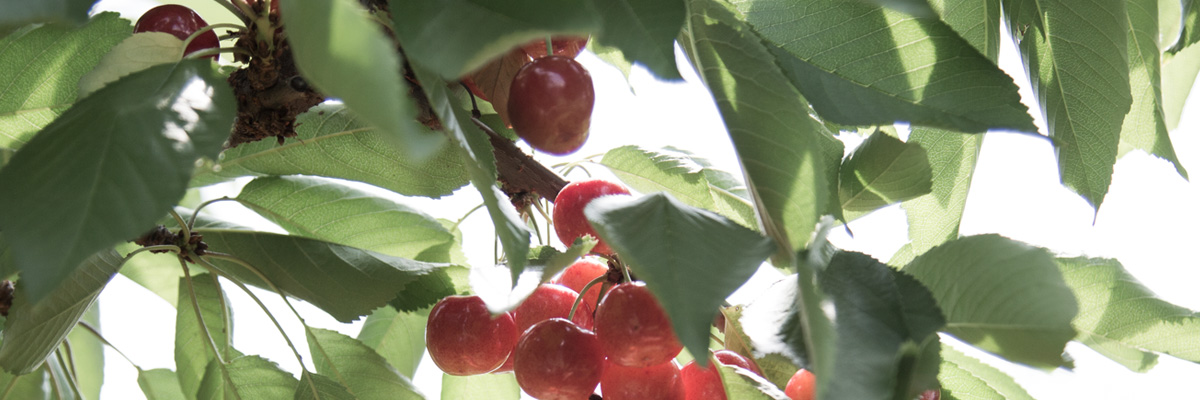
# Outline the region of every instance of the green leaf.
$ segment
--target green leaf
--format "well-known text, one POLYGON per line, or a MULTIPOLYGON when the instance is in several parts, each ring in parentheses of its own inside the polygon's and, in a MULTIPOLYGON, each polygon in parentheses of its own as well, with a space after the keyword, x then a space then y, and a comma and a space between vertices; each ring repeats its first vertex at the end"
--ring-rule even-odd
MULTIPOLYGON (((1111 182, 1111 177, 1118 152, 1122 123, 1131 106, 1129 57, 1127 51, 1127 35, 1130 28, 1123 0, 1091 0, 1084 2, 1069 0, 1043 0, 1036 3, 1039 12, 1026 14, 1006 13, 1042 111, 1047 117, 1048 134, 1056 142, 1059 171, 1064 185, 1081 195, 1095 208, 1099 208, 1111 182), (1046 29, 1022 28, 1031 24, 1041 24, 1046 29)), ((1003 3, 1007 9, 1014 7, 1013 3, 1029 0, 1009 0, 1003 3)))
POLYGON ((5 388, 13 387, 9 392, 9 397, 13 399, 47 399, 51 398, 46 381, 47 373, 43 370, 39 370, 32 373, 21 375, 14 375, 4 372, 0 372, 0 385, 5 388), (15 378, 16 382, 12 382, 15 378))
POLYGON ((588 41, 587 49, 595 54, 599 58, 620 71, 627 82, 632 71, 633 64, 628 59, 621 50, 615 47, 607 46, 599 44, 595 41, 588 41))
POLYGON ((831 299, 836 311, 837 348, 832 373, 818 373, 820 397, 827 399, 912 398, 936 383, 937 370, 923 370, 914 366, 922 364, 922 348, 931 345, 936 347, 938 340, 936 332, 947 324, 929 290, 907 274, 893 269, 862 253, 838 252, 831 259, 827 268, 818 275, 819 287, 831 299))
POLYGON ((451 193, 466 184, 468 176, 454 149, 447 147, 422 162, 411 159, 387 144, 382 134, 341 105, 326 103, 314 107, 307 112, 298 116, 296 125, 297 139, 282 145, 269 141, 245 143, 223 152, 219 162, 199 169, 191 185, 204 186, 243 176, 287 175, 296 174, 313 175, 364 182, 405 195, 437 198, 451 193))
POLYGON ((110 249, 88 257, 54 290, 46 294, 41 301, 33 302, 23 278, 16 287, 12 305, 3 330, 3 341, 0 345, 0 365, 4 370, 17 375, 27 374, 38 368, 55 350, 97 298, 100 292, 121 266, 121 257, 110 249))
POLYGON ((675 59, 674 44, 686 17, 686 7, 683 0, 635 0, 601 1, 593 1, 603 21, 603 28, 596 38, 598 42, 621 49, 624 56, 630 63, 637 63, 644 66, 660 79, 675 80, 682 80, 677 68, 675 59))
MULTIPOLYGON (((80 78, 95 66, 107 51, 131 33, 130 21, 120 19, 116 13, 100 13, 85 25, 75 28, 58 24, 43 25, 22 30, 0 39, 0 71, 5 71, 0 80, 0 123, 0 148, 17 149, 74 103, 77 98, 76 85, 80 78)), ((5 13, 0 19, 0 31, 9 17, 15 17, 13 7, 28 7, 34 4, 50 4, 54 1, 36 2, 21 2, 23 5, 3 6, 5 13)), ((90 1, 82 12, 86 17, 90 1)))
POLYGON ((41 299, 67 277, 82 260, 96 252, 143 233, 183 197, 195 160, 202 156, 215 158, 230 130, 234 117, 233 96, 226 81, 213 70, 210 60, 189 60, 177 64, 157 66, 128 76, 79 101, 20 150, 0 172, 0 193, 21 195, 0 196, 0 230, 6 231, 14 260, 22 269, 22 279, 33 302, 41 299))
POLYGON ((425 351, 425 328, 428 317, 428 309, 415 312, 400 312, 390 307, 382 307, 375 310, 367 317, 357 338, 360 342, 373 349, 401 374, 412 379, 425 351))
POLYGON ((210 274, 192 275, 190 291, 186 277, 177 280, 179 297, 175 322, 175 337, 174 358, 177 371, 176 376, 183 394, 190 399, 196 399, 207 369, 210 363, 217 359, 211 347, 215 345, 222 358, 227 360, 233 358, 231 309, 227 298, 218 283, 217 276, 210 274), (198 305, 204 322, 197 319, 196 310, 198 305), (195 293, 195 300, 192 296, 192 289, 195 293), (214 342, 209 342, 209 334, 214 342))
MULTIPOLYGON (((504 193, 496 185, 497 174, 495 158, 491 144, 486 134, 473 124, 468 113, 460 107, 449 95, 438 77, 415 61, 413 66, 417 77, 423 84, 433 110, 440 118, 446 131, 451 135, 454 145, 470 177, 471 183, 479 192, 492 220, 496 235, 498 236, 507 259, 513 286, 524 269, 531 242, 531 234, 504 193)), ((451 2, 437 4, 456 4, 451 2)), ((542 7, 547 10, 553 7, 542 7)))
POLYGON ((874 4, 918 17, 935 17, 936 15, 930 4, 924 0, 857 0, 866 3, 874 4))
MULTIPOLYGON (((294 235, 323 240, 400 257, 415 259, 426 251, 439 248, 448 250, 448 244, 454 241, 454 236, 434 218, 418 210, 335 181, 301 176, 257 178, 246 185, 237 197, 239 202, 294 235)), ((448 254, 442 254, 438 259, 449 259, 448 254)))
POLYGON ((931 0, 929 4, 946 24, 956 31, 960 37, 966 41, 989 59, 994 61, 998 58, 1000 39, 1000 0, 931 0))
POLYGON ((1129 113, 1125 116, 1120 135, 1119 157, 1133 150, 1141 150, 1171 162, 1182 177, 1187 178, 1187 173, 1178 159, 1168 134, 1163 107, 1161 84, 1161 54, 1157 44, 1159 36, 1158 9, 1158 0, 1126 0, 1126 19, 1129 26, 1128 40, 1129 83, 1132 90, 1132 101, 1129 113))
POLYGON ((441 400, 470 400, 482 398, 493 400, 516 400, 521 398, 521 392, 514 374, 504 373, 502 374, 485 374, 469 376, 456 376, 443 374, 441 400))
POLYGON ((397 147, 408 157, 421 161, 429 159, 446 143, 443 135, 430 133, 415 121, 416 112, 409 89, 401 76, 401 61, 393 41, 385 35, 384 30, 356 0, 281 0, 281 13, 286 26, 303 28, 289 30, 287 40, 294 56, 296 66, 307 81, 325 95, 341 99, 346 105, 369 124, 379 129, 385 140, 397 147))
POLYGON ((267 399, 285 399, 294 395, 298 382, 292 375, 279 369, 277 364, 258 356, 251 355, 234 358, 225 365, 214 359, 209 363, 198 398, 205 399, 234 399, 238 400, 267 399))
POLYGON ((781 389, 764 378, 750 371, 741 368, 718 364, 718 372, 722 380, 727 397, 731 399, 776 400, 789 400, 788 396, 781 389))
POLYGON ((713 95, 746 174, 748 187, 766 233, 777 242, 779 257, 790 258, 794 250, 804 248, 820 216, 834 207, 837 164, 841 157, 841 143, 832 137, 822 124, 807 113, 808 105, 776 66, 774 57, 763 47, 761 39, 722 6, 711 1, 693 0, 690 4, 690 35, 684 46, 713 95), (826 145, 837 151, 836 158, 830 158, 826 145))
POLYGON ((0 17, 0 35, 7 34, 10 30, 27 24, 43 22, 53 22, 73 24, 78 25, 88 21, 88 12, 97 0, 53 0, 30 2, 19 0, 0 0, 0 9, 6 10, 0 17))
POLYGON ((1163 106, 1168 129, 1173 130, 1177 127, 1183 112, 1183 108, 1200 69, 1200 45, 1191 45, 1174 54, 1164 55, 1162 69, 1162 86, 1163 106))
MULTIPOLYGON (((911 131, 908 142, 916 144, 927 150, 932 179, 929 194, 905 201, 901 206, 907 214, 909 246, 913 257, 941 243, 958 238, 960 225, 980 148, 983 142, 983 136, 942 130, 917 127, 911 131)), ((894 265, 905 265, 910 258, 889 262, 894 265)))
POLYGON ((757 0, 733 2, 750 26, 765 39, 784 72, 824 119, 844 125, 881 125, 901 121, 968 132, 979 132, 997 128, 1029 132, 1037 131, 1011 78, 939 19, 914 17, 900 12, 842 0, 818 0, 797 8, 787 0, 757 0))
POLYGON ((896 202, 911 199, 929 193, 932 185, 932 174, 926 151, 918 143, 906 143, 881 131, 876 131, 848 156, 840 169, 839 192, 841 207, 847 211, 868 212, 896 202))
POLYGON ((950 346, 941 346, 941 357, 942 361, 938 375, 938 380, 941 384, 942 398, 947 399, 1018 400, 1034 400, 1031 396, 1017 383, 1009 376, 995 367, 984 363, 961 352, 950 346))
POLYGON ((1065 283, 1054 259, 1049 252, 995 234, 964 237, 935 247, 913 261, 903 269, 930 289, 947 318, 946 332, 964 341, 1012 361, 1040 368, 1052 368, 1070 364, 1061 357, 1065 346, 1076 334, 1070 323, 1078 311, 1075 298, 1065 283))
MULTIPOLYGON (((599 30, 597 11, 590 0, 562 0, 550 2, 532 0, 500 1, 488 0, 450 0, 434 2, 392 2, 391 9, 396 34, 411 62, 426 66, 432 71, 439 71, 442 79, 455 80, 481 67, 489 61, 522 44, 552 34, 585 34, 599 30)), ((427 92, 432 81, 423 78, 427 92)))
POLYGON ((156 65, 174 63, 181 61, 185 49, 184 42, 172 34, 163 32, 140 32, 124 39, 103 56, 98 65, 79 79, 78 89, 79 97, 84 97, 119 78, 156 65))
MULTIPOLYGON (((167 301, 173 307, 177 307, 179 296, 179 280, 184 276, 178 262, 178 257, 173 253, 154 254, 149 252, 141 252, 125 262, 119 272, 126 277, 167 301)), ((141 246, 130 243, 125 243, 116 247, 119 254, 128 254, 141 246)))
POLYGON ((380 399, 424 399, 423 395, 417 390, 410 380, 396 370, 382 357, 369 347, 358 341, 335 331, 313 328, 308 328, 307 333, 308 341, 314 364, 318 373, 333 378, 347 388, 352 395, 361 400, 380 399))
POLYGON ((300 382, 297 387, 293 399, 298 400, 356 400, 357 398, 350 394, 346 388, 331 378, 318 374, 314 374, 306 370, 302 374, 300 382))
POLYGON ((660 302, 670 318, 677 336, 691 354, 707 354, 710 328, 719 307, 730 294, 747 281, 774 250, 772 241, 728 219, 714 213, 685 205, 667 194, 656 193, 633 200, 620 196, 602 197, 592 201, 585 209, 585 215, 600 237, 622 256, 660 302))
MULTIPOLYGON (((100 397, 101 386, 104 379, 104 367, 105 363, 104 350, 104 344, 92 333, 77 325, 68 335, 66 340, 70 343, 70 362, 79 392, 86 399, 96 399, 100 397)), ((101 326, 99 301, 97 300, 84 314, 80 320, 99 330, 101 326)))
POLYGON ((49 380, 51 397, 57 399, 62 399, 81 398, 73 379, 73 374, 62 350, 58 350, 46 359, 42 369, 45 370, 50 379, 49 380))
POLYGON ((180 382, 175 372, 169 369, 152 369, 150 370, 140 370, 138 376, 138 384, 147 400, 185 400, 186 398, 181 390, 180 382))
POLYGON ((690 206, 706 209, 730 218, 747 227, 757 227, 752 204, 723 187, 725 182, 709 182, 709 176, 721 177, 721 172, 703 165, 688 154, 679 153, 664 149, 659 151, 646 150, 633 145, 628 145, 609 150, 599 162, 605 166, 627 185, 641 193, 665 192, 674 196, 682 202, 690 206))
POLYGON ((557 274, 591 251, 597 239, 582 237, 576 239, 566 251, 560 252, 551 246, 538 246, 530 249, 530 257, 525 268, 511 288, 497 283, 500 279, 511 278, 498 275, 505 272, 501 266, 491 268, 478 266, 471 269, 468 279, 475 294, 483 299, 491 313, 496 314, 513 311, 517 307, 536 289, 537 285, 548 282, 557 274))
POLYGON ((1064 279, 1079 301, 1080 309, 1071 325, 1080 333, 1075 339, 1135 372, 1147 372, 1157 360, 1156 352, 1195 362, 1200 362, 1200 313, 1161 300, 1126 271, 1118 261, 1110 259, 1073 258, 1057 260, 1064 279))
POLYGON ((1190 0, 1182 0, 1182 8, 1177 8, 1176 13, 1172 16, 1182 19, 1174 23, 1180 24, 1177 39, 1174 43, 1174 46, 1162 46, 1170 53, 1175 53, 1184 48, 1192 45, 1200 41, 1200 9, 1194 1, 1190 0))
MULTIPOLYGON (((403 305, 405 309, 415 309, 431 305, 439 299, 455 292, 445 269, 449 265, 420 262, 323 241, 295 236, 252 231, 226 223, 219 225, 214 221, 201 219, 194 230, 202 234, 210 250, 232 255, 241 259, 257 269, 277 287, 289 295, 309 302, 325 311, 339 321, 348 323, 411 291, 421 291, 421 296, 407 297, 403 305)), ((212 257, 208 258, 225 273, 244 282, 270 290, 269 286, 256 275, 237 263, 212 257)))

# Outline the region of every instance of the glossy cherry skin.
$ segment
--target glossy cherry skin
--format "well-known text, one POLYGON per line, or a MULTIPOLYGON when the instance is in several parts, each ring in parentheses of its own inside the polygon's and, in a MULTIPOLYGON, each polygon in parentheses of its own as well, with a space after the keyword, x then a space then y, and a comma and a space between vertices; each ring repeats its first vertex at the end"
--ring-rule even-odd
POLYGON ((562 318, 553 318, 536 324, 523 334, 514 351, 515 362, 514 371, 519 386, 529 395, 542 400, 576 400, 587 399, 601 380, 604 370, 604 354, 594 333, 562 318))
MULTIPOLYGON (((185 40, 199 29, 208 25, 196 12, 185 6, 173 4, 168 4, 155 7, 143 14, 134 25, 134 33, 147 32, 158 32, 169 33, 181 40, 185 40)), ((201 50, 219 47, 219 42, 216 34, 213 30, 209 30, 197 37, 189 43, 184 52, 185 55, 201 50)), ((207 56, 214 60, 218 59, 216 55, 207 56)))
POLYGON ((555 198, 553 214, 554 228, 558 237, 562 243, 569 246, 576 239, 586 235, 594 236, 598 241, 591 253, 611 255, 612 249, 605 242, 601 240, 587 220, 583 210, 592 200, 598 197, 608 195, 629 195, 630 191, 622 185, 604 180, 595 179, 573 182, 565 186, 555 198))
MULTIPOLYGON (((517 329, 514 330, 513 349, 511 349, 507 358, 501 366, 490 372, 496 374, 501 373, 512 372, 514 363, 513 358, 513 351, 522 331, 517 329)), ((515 315, 511 312, 505 313, 513 318, 515 323, 515 315)))
POLYGON ((521 67, 513 79, 509 92, 508 105, 509 120, 516 134, 537 150, 555 155, 567 155, 577 150, 586 142, 595 98, 594 87, 589 73, 582 65, 570 58, 559 56, 550 56, 537 59, 521 67))
POLYGON ((608 363, 601 381, 601 391, 605 400, 684 400, 684 386, 681 372, 674 360, 664 363, 647 367, 627 367, 612 363, 608 363))
POLYGON ((496 369, 502 365, 514 347, 517 340, 516 325, 511 315, 503 314, 493 318, 483 301, 478 296, 450 296, 440 301, 431 309, 426 328, 426 343, 430 356, 438 367, 448 374, 461 376, 486 373, 496 369))
MULTIPOLYGON (((552 36, 551 41, 554 51, 553 55, 574 58, 578 56, 586 46, 589 38, 577 36, 552 36)), ((525 53, 535 60, 547 56, 545 41, 544 39, 538 39, 521 46, 525 53)))
POLYGON ((732 366, 737 366, 755 373, 760 376, 762 376, 761 372, 754 362, 742 355, 731 350, 723 349, 715 352, 714 357, 722 364, 732 366))
POLYGON ((693 360, 682 368, 681 373, 684 382, 685 394, 685 400, 726 400, 727 397, 715 362, 710 361, 707 367, 701 367, 693 360))
POLYGON ((785 394, 792 400, 810 400, 815 399, 816 392, 815 390, 816 378, 811 372, 805 369, 799 369, 788 381, 785 388, 785 394))
MULTIPOLYGON (((598 277, 605 276, 608 272, 608 266, 604 264, 592 260, 582 259, 567 267, 556 281, 562 285, 579 292, 589 283, 598 277)), ((590 288, 587 292, 582 295, 584 298, 583 302, 594 307, 598 305, 599 296, 602 283, 597 283, 590 288)))
MULTIPOLYGON (((542 284, 537 287, 532 294, 521 303, 513 312, 518 331, 523 332, 535 324, 553 318, 561 318, 566 319, 570 313, 570 309, 578 297, 578 293, 564 286, 556 284, 542 284)), ((574 323, 582 328, 590 330, 593 328, 593 315, 592 308, 586 304, 581 303, 572 319, 574 323)))
POLYGON ((596 333, 610 361, 616 364, 633 367, 645 367, 669 361, 677 355, 683 347, 677 338, 665 311, 642 282, 620 284, 614 287, 606 294, 599 307, 596 316, 596 333))

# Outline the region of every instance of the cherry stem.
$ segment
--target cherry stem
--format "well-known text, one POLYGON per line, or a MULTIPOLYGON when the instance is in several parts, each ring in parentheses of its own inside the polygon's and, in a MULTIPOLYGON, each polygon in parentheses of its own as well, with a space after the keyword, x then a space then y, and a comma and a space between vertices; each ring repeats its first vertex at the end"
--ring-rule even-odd
POLYGON ((476 211, 484 207, 486 203, 481 203, 468 211, 461 217, 452 225, 451 230, 455 229, 468 217, 476 211))
POLYGON ((553 55, 553 50, 552 39, 550 35, 546 35, 545 41, 547 52, 547 56, 549 56, 553 55))
POLYGON ((222 201, 238 201, 237 199, 226 196, 218 198, 209 200, 204 202, 197 206, 190 218, 187 224, 187 228, 194 228, 195 221, 196 221, 199 213, 202 209, 214 203, 222 201))
POLYGON ((142 372, 143 370, 118 348, 110 342, 95 328, 85 321, 81 320, 77 321, 77 325, 89 332, 103 344, 107 346, 116 352, 138 371, 142 372))
POLYGON ((467 92, 471 102, 472 108, 471 112, 472 118, 480 118, 482 115, 477 105, 476 98, 474 94, 466 84, 465 82, 459 82, 467 92))
POLYGON ((208 326, 205 321, 198 303, 198 298, 195 291, 191 273, 186 261, 180 256, 179 261, 185 275, 185 279, 193 310, 199 324, 200 329, 205 337, 205 342, 214 355, 217 361, 223 366, 227 364, 218 350, 214 339, 208 330, 208 326))
MULTIPOLYGON (((298 363, 304 368, 303 359, 292 341, 273 314, 269 310, 265 305, 244 283, 226 276, 226 278, 232 282, 246 293, 264 312, 275 326, 296 358, 298 363)), ((213 271, 220 271, 217 267, 202 257, 198 259, 201 264, 213 271)), ((296 314, 302 324, 307 328, 307 326, 297 312, 296 314)), ((296 311, 293 307, 292 311, 295 313, 296 311)), ((284 298, 285 304, 288 301, 284 298)), ((288 307, 292 308, 289 302, 288 307)), ((273 289, 275 285, 271 285, 273 289)), ((279 293, 282 298, 282 293, 279 293)))
MULTIPOLYGON (((571 308, 568 316, 568 320, 573 320, 573 316, 574 316, 579 304, 581 303, 584 298, 584 294, 593 286, 598 283, 605 282, 606 278, 606 275, 602 275, 595 278, 588 283, 580 290, 579 295, 573 304, 571 308)), ((596 306, 598 308, 599 301, 596 306)))
POLYGON ((191 230, 189 226, 179 214, 172 209, 168 210, 169 214, 174 218, 181 228, 181 236, 186 240, 190 239, 191 235, 191 230))
POLYGON ((228 10, 242 21, 248 24, 250 20, 249 20, 247 16, 242 13, 242 11, 227 0, 213 0, 217 3, 228 10))
POLYGON ((218 54, 226 53, 241 54, 249 57, 253 57, 253 54, 246 50, 238 47, 224 47, 222 48, 212 48, 200 50, 191 53, 184 57, 186 59, 196 59, 218 54))

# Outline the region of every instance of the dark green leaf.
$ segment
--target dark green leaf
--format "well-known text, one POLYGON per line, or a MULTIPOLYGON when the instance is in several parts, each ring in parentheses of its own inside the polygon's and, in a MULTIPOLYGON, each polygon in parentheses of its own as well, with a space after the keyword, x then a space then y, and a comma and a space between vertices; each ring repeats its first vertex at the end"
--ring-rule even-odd
POLYGON ((953 29, 966 41, 989 59, 994 61, 998 58, 1000 39, 1000 0, 931 0, 929 4, 947 25, 953 29))
POLYGON ((976 346, 1012 361, 1040 368, 1052 368, 1068 364, 1062 357, 1065 344, 1077 334, 1070 324, 1077 311, 1075 298, 1065 283, 1054 259, 1048 251, 995 235, 980 235, 961 238, 935 247, 913 261, 903 269, 929 288, 945 315, 947 322, 946 332, 976 346))
POLYGON ((996 128, 1033 132, 1037 130, 1017 92, 1017 87, 1009 76, 937 18, 917 18, 900 12, 844 0, 818 0, 799 7, 785 0, 736 1, 736 6, 750 26, 766 40, 784 72, 824 119, 847 125, 879 125, 902 121, 969 132, 980 132, 996 128))
POLYGON ((367 346, 373 349, 401 374, 412 379, 425 351, 425 328, 428 316, 428 309, 414 312, 400 312, 390 307, 382 307, 372 312, 365 320, 357 339, 367 346))
POLYGON ((1174 45, 1167 48, 1166 44, 1171 44, 1170 40, 1162 46, 1169 52, 1176 53, 1182 49, 1192 45, 1200 41, 1200 5, 1198 5, 1192 0, 1183 0, 1181 8, 1172 16, 1176 17, 1180 17, 1181 21, 1176 21, 1175 24, 1180 24, 1177 38, 1173 37, 1169 37, 1166 39, 1175 39, 1174 45))
POLYGON ((410 380, 396 370, 382 357, 369 347, 358 341, 335 331, 313 328, 308 328, 307 333, 309 346, 317 372, 335 379, 347 389, 355 398, 363 400, 380 399, 424 399, 423 395, 417 390, 410 380))
POLYGON ((848 156, 840 169, 839 194, 842 208, 847 211, 868 212, 896 202, 911 199, 929 193, 932 185, 932 172, 926 152, 918 143, 906 143, 881 131, 876 131, 848 156))
MULTIPOLYGON (((497 1, 493 0, 449 0, 433 2, 392 1, 391 11, 397 36, 403 45, 405 52, 412 62, 421 64, 440 73, 441 78, 455 80, 481 67, 489 61, 529 41, 543 38, 550 33, 585 34, 599 30, 599 19, 591 0, 562 0, 550 2, 531 0, 497 1)), ((433 82, 422 77, 423 82, 433 82)))
POLYGON ((0 372, 0 385, 5 388, 12 387, 9 393, 10 398, 15 399, 51 399, 46 382, 47 375, 43 369, 28 374, 15 376, 5 372, 0 372), (15 378, 16 382, 12 382, 15 378))
POLYGON ((471 400, 485 398, 492 400, 517 400, 521 398, 521 392, 514 375, 509 373, 501 374, 485 374, 470 376, 454 376, 443 373, 441 400, 471 400))
MULTIPOLYGON (((400 257, 413 259, 433 248, 449 249, 447 245, 454 240, 454 236, 434 218, 420 211, 397 202, 374 195, 335 181, 302 176, 261 177, 246 185, 236 199, 241 203, 294 235, 323 240, 400 257)), ((439 259, 449 259, 448 254, 443 254, 439 259)))
POLYGON ((0 0, 0 8, 6 11, 0 15, 0 35, 7 34, 10 30, 27 24, 45 22, 56 22, 74 24, 82 24, 88 20, 88 12, 97 0, 48 0, 44 1, 0 0))
POLYGON ((688 205, 713 211, 732 219, 747 227, 756 227, 757 223, 752 205, 746 200, 730 193, 725 187, 728 182, 709 182, 709 176, 719 179, 727 178, 722 172, 701 164, 687 154, 677 153, 669 150, 653 151, 631 145, 610 149, 600 161, 623 182, 641 193, 666 192, 688 205))
POLYGON ((677 336, 691 354, 706 354, 711 323, 724 299, 745 282, 774 250, 772 242, 757 233, 715 213, 685 205, 667 194, 657 193, 634 200, 621 196, 602 197, 590 202, 584 213, 601 238, 622 256, 660 302, 670 318, 677 336))
MULTIPOLYGON (((1127 38, 1130 27, 1123 0, 1091 0, 1084 2, 1069 0, 1046 0, 1037 2, 1038 13, 1018 14, 1009 10, 1006 14, 1043 113, 1047 118, 1048 135, 1055 140, 1060 175, 1063 183, 1086 199, 1095 208, 1099 208, 1108 189, 1117 155, 1124 116, 1131 110, 1130 71, 1128 65, 1127 38), (1021 28, 1039 22, 1045 29, 1021 28)), ((1015 6, 1028 7, 1021 0, 1010 0, 1003 3, 1009 9, 1015 6)))
POLYGON ((3 341, 0 345, 0 367, 9 372, 18 375, 30 373, 39 367, 55 350, 97 298, 100 292, 120 267, 122 257, 110 249, 88 257, 64 279, 62 283, 44 296, 40 302, 34 302, 30 296, 24 279, 20 280, 13 297, 12 305, 3 330, 3 341))
POLYGON ((191 289, 186 278, 177 279, 179 297, 175 322, 175 337, 174 358, 177 371, 175 375, 183 394, 190 399, 196 399, 209 364, 218 358, 213 352, 213 345, 225 360, 233 358, 231 309, 227 298, 218 283, 216 276, 209 274, 192 275, 191 289), (197 305, 204 322, 199 320, 196 314, 197 305))
POLYGON ((681 80, 675 61, 674 42, 684 22, 686 14, 686 7, 683 0, 596 0, 594 3, 603 21, 603 28, 596 39, 598 42, 621 49, 624 56, 629 62, 643 65, 661 79, 681 80))
POLYGON ((327 103, 315 107, 297 117, 297 139, 281 145, 268 140, 242 144, 222 153, 219 163, 199 169, 191 185, 200 186, 216 183, 242 176, 286 175, 299 174, 312 175, 366 182, 401 194, 437 198, 451 193, 467 183, 467 176, 461 160, 454 149, 447 146, 422 163, 412 159, 387 144, 381 132, 367 125, 364 120, 354 115, 342 105, 327 103))
POLYGON ((0 216, 0 230, 5 231, 31 300, 38 301, 57 286, 85 258, 98 251, 134 237, 146 231, 183 196, 196 159, 202 156, 215 158, 230 130, 234 115, 233 97, 227 82, 213 70, 209 59, 153 67, 126 77, 79 101, 26 145, 0 173, 0 216))
POLYGON ((783 390, 755 373, 741 368, 722 365, 718 365, 718 371, 722 379, 727 397, 731 399, 764 400, 790 400, 783 390))
POLYGON ((296 66, 307 81, 325 95, 341 99, 346 105, 369 124, 379 129, 384 139, 399 148, 407 157, 422 161, 429 159, 445 144, 445 137, 439 134, 430 133, 415 121, 416 109, 408 88, 401 75, 401 62, 394 43, 377 23, 356 0, 281 0, 281 13, 286 26, 303 28, 289 30, 287 40, 294 56, 296 66))
POLYGON ((941 346, 941 357, 942 361, 938 375, 938 379, 941 384, 942 398, 946 399, 1023 400, 1034 400, 1027 392, 1009 376, 995 367, 984 363, 961 352, 950 346, 941 346))
POLYGON ((174 371, 167 369, 153 369, 139 371, 138 378, 138 384, 147 400, 185 400, 178 377, 174 371))
POLYGON ((298 382, 292 375, 279 369, 277 364, 258 356, 251 355, 234 358, 227 365, 223 365, 216 359, 209 363, 198 398, 207 399, 245 400, 268 399, 287 399, 295 394, 298 382))
POLYGON ((934 17, 937 15, 926 0, 857 0, 863 2, 873 4, 888 8, 918 17, 934 17))
POLYGON ((835 207, 836 170, 841 157, 840 142, 833 138, 821 123, 807 113, 808 105, 776 66, 774 57, 763 47, 761 39, 722 5, 706 0, 693 0, 690 4, 690 37, 684 45, 715 100, 746 173, 748 187, 766 233, 776 241, 779 257, 786 259, 807 243, 820 216, 835 207), (827 151, 826 146, 836 150, 836 158, 829 158, 835 151, 827 151))
POLYGON ((1125 117, 1121 130, 1118 157, 1134 150, 1141 150, 1171 162, 1182 177, 1187 178, 1187 172, 1180 163, 1168 134, 1163 107, 1161 84, 1161 54, 1157 45, 1159 37, 1158 8, 1158 0, 1125 0, 1127 12, 1125 16, 1130 28, 1127 39, 1128 44, 1129 82, 1132 92, 1132 101, 1130 111, 1125 117))
POLYGON ((110 50, 91 71, 79 78, 77 90, 79 97, 85 97, 106 85, 115 81, 122 77, 156 65, 176 63, 183 58, 185 49, 185 42, 169 33, 161 32, 140 32, 124 39, 110 50))
POLYGON ((298 400, 357 400, 357 398, 350 394, 346 388, 331 378, 318 374, 314 374, 306 370, 302 374, 300 382, 297 387, 293 399, 298 400))
POLYGON ((1200 313, 1161 300, 1126 271, 1118 261, 1109 259, 1071 258, 1058 260, 1064 279, 1079 301, 1080 309, 1071 325, 1079 332, 1076 339, 1113 360, 1136 372, 1146 372, 1156 363, 1158 352, 1194 362, 1200 362, 1200 313))
MULTIPOLYGON (((0 76, 0 95, 0 148, 15 149, 21 147, 34 135, 75 102, 77 97, 76 84, 82 76, 91 70, 112 47, 129 35, 132 30, 127 20, 120 19, 116 13, 101 13, 83 26, 74 28, 60 24, 53 24, 25 29, 0 39, 0 76)), ((38 4, 49 4, 55 1, 19 2, 23 5, 0 6, 5 12, 0 21, 13 17, 13 7, 22 8, 38 4)), ((81 14, 86 15, 86 6, 81 14)), ((0 22, 1 31, 5 22, 0 22)))

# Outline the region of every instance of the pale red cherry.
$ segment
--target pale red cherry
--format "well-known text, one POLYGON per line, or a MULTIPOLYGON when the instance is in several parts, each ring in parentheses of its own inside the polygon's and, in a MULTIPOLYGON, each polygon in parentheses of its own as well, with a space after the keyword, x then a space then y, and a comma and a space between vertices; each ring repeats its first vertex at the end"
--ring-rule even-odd
POLYGON ((538 323, 523 333, 514 351, 514 371, 518 383, 522 390, 539 400, 587 400, 603 377, 605 356, 595 335, 591 331, 584 329, 565 319, 554 318, 538 323))
POLYGON ((799 369, 788 381, 785 388, 785 394, 792 400, 811 400, 815 399, 816 392, 815 390, 816 378, 811 372, 805 369, 799 369))
POLYGON ((537 150, 551 154, 562 155, 573 153, 581 147, 587 139, 595 97, 593 82, 587 70, 573 59, 559 56, 549 56, 537 59, 521 67, 513 78, 507 104, 509 121, 516 134, 537 150))
POLYGON ((554 227, 557 235, 562 243, 569 246, 578 238, 588 235, 597 238, 597 244, 592 248, 592 253, 609 255, 613 251, 596 233, 584 214, 583 210, 595 198, 608 195, 630 195, 630 191, 622 185, 604 180, 595 179, 573 182, 563 187, 556 197, 553 213, 554 227))
MULTIPOLYGON (((159 32, 168 33, 181 40, 185 40, 200 29, 209 25, 193 10, 185 6, 174 4, 167 4, 155 7, 149 10, 138 19, 134 26, 134 33, 147 32, 159 32)), ((199 35, 189 43, 184 52, 185 55, 201 50, 219 47, 219 41, 215 31, 209 30, 199 35)), ((217 60, 216 54, 205 57, 217 60)))
POLYGON ((940 389, 930 389, 922 392, 917 400, 940 400, 940 389))
MULTIPOLYGON (((567 318, 570 314, 570 309, 578 297, 578 293, 564 286, 556 284, 542 284, 537 287, 532 294, 523 301, 513 312, 518 331, 523 332, 536 323, 553 318, 567 318)), ((582 302, 571 319, 574 323, 585 329, 591 330, 594 325, 592 307, 582 302)))
MULTIPOLYGON (((564 270, 562 276, 557 279, 559 283, 577 292, 581 292, 584 286, 601 276, 605 276, 608 272, 608 266, 592 260, 583 259, 576 262, 564 270)), ((592 286, 583 296, 585 304, 596 306, 598 303, 602 282, 592 286)))
POLYGON ((511 315, 505 314, 493 317, 482 300, 476 296, 450 296, 439 301, 431 310, 427 321, 426 334, 426 344, 430 356, 438 367, 448 374, 461 376, 487 373, 502 365, 514 347, 517 337, 516 325, 511 315))
POLYGON ((642 282, 617 284, 605 296, 598 308, 596 316, 596 333, 611 362, 625 366, 642 367, 664 363, 675 357, 683 347, 676 336, 669 319, 662 307, 642 282))
POLYGON ((727 400, 726 394, 715 362, 710 361, 706 367, 700 367, 694 359, 683 367, 681 373, 684 382, 685 394, 685 400, 727 400))
POLYGON ((737 366, 755 373, 762 377, 762 373, 753 361, 740 354, 727 349, 715 351, 714 356, 721 364, 732 366, 737 366))
POLYGON ((677 364, 672 360, 661 364, 645 367, 628 367, 617 364, 607 363, 605 371, 601 381, 601 391, 605 400, 684 400, 684 387, 681 371, 677 364))

